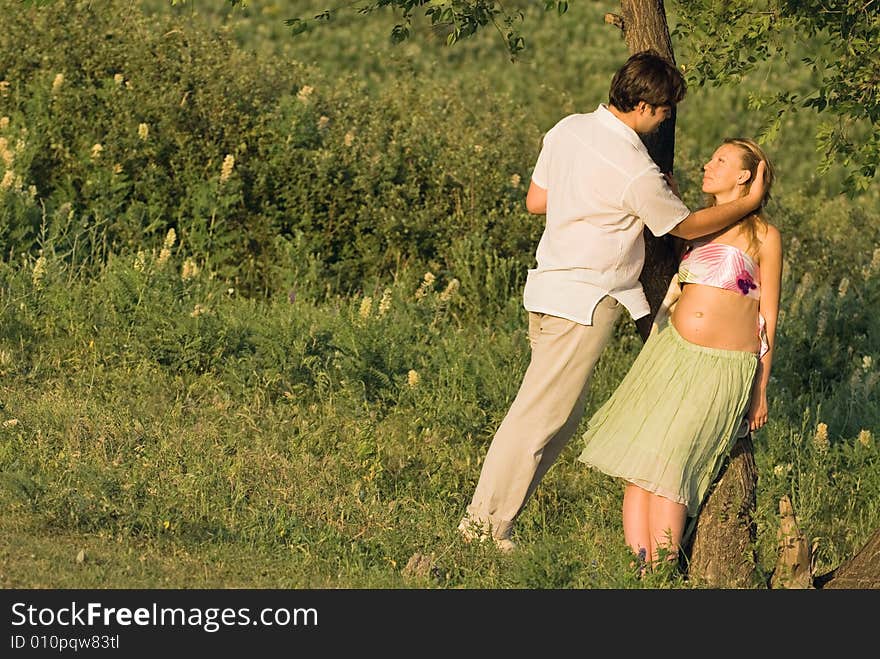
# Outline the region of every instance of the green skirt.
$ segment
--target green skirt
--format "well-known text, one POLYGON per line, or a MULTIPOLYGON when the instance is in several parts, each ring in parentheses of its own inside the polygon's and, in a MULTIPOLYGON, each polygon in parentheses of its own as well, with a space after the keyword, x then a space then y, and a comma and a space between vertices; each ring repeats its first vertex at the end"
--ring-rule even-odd
POLYGON ((584 438, 586 445, 578 460, 611 476, 621 478, 649 491, 686 505, 688 516, 695 517, 706 494, 734 443, 741 423, 748 409, 758 358, 752 353, 699 346, 683 339, 669 321, 648 339, 628 372, 614 393, 590 419, 584 438))

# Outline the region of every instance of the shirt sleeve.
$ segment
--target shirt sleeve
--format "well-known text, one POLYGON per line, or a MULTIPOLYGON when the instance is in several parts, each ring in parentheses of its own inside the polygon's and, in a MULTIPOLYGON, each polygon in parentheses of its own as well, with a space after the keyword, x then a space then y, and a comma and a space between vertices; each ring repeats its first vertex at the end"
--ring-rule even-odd
POLYGON ((657 167, 653 165, 635 178, 629 185, 625 191, 622 199, 623 207, 639 217, 655 236, 665 235, 690 214, 690 210, 685 205, 673 192, 657 167))
POLYGON ((541 149, 531 177, 535 184, 544 189, 547 189, 549 184, 550 155, 552 140, 553 128, 544 135, 541 149))

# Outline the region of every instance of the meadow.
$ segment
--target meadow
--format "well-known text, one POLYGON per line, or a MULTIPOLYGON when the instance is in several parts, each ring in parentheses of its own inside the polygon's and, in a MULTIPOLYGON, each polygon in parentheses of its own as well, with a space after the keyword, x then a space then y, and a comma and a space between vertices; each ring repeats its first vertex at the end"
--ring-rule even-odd
MULTIPOLYGON (((112 9, 74 0, 27 8, 3 4, 0 71, 0 579, 2 588, 692 588, 682 575, 658 573, 638 581, 632 573, 620 523, 621 485, 578 464, 578 440, 567 447, 523 513, 515 532, 521 551, 503 556, 491 546, 462 544, 455 532, 490 440, 515 393, 529 357, 521 288, 543 224, 524 209, 525 192, 543 132, 566 113, 595 110, 627 48, 602 17, 615 3, 576 3, 564 17, 528 9, 529 47, 514 64, 490 31, 446 49, 443 35, 418 22, 411 41, 389 45, 393 16, 342 15, 322 29, 292 37, 282 21, 325 8, 320 2, 256 2, 236 11, 218 0, 177 4, 151 0, 112 9)), ((782 309, 770 394, 771 420, 754 438, 759 473, 756 553, 765 574, 775 566, 779 498, 787 494, 814 549, 815 574, 823 574, 857 551, 880 524, 880 403, 880 207, 877 186, 855 198, 840 194, 843 173, 835 166, 821 174, 812 136, 821 117, 806 110, 785 118, 767 148, 779 176, 768 212, 784 238, 782 309)), ((776 61, 733 87, 693 87, 678 112, 676 171, 686 203, 698 207, 701 166, 724 136, 761 134, 768 123, 749 98, 794 80, 809 89, 810 75, 776 61)), ((586 416, 610 395, 641 347, 633 323, 623 318, 595 373, 586 416)), ((674 43, 679 62, 687 62, 687 44, 674 43)))

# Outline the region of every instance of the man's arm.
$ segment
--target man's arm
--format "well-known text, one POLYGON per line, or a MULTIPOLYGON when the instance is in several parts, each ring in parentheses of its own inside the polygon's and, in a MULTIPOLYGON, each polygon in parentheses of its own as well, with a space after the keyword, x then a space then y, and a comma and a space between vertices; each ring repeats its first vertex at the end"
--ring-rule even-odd
POLYGON ((668 232, 672 235, 688 240, 719 231, 730 225, 759 207, 764 195, 765 185, 764 176, 765 164, 762 160, 758 165, 754 182, 747 196, 725 203, 694 211, 668 232))
POLYGON ((526 198, 526 207, 529 212, 535 214, 542 214, 546 213, 547 197, 547 190, 539 186, 532 180, 526 198))

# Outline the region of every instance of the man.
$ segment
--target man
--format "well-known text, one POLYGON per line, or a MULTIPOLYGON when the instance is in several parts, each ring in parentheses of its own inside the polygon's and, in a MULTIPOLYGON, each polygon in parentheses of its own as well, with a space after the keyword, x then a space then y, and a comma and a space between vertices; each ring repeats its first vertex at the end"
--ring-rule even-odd
POLYGON ((467 540, 491 537, 502 552, 515 548, 510 537, 514 521, 548 469, 576 431, 584 411, 589 382, 596 363, 611 336, 622 305, 637 320, 651 311, 638 278, 644 262, 644 226, 657 237, 668 233, 688 240, 723 229, 759 206, 764 189, 762 168, 747 198, 691 212, 675 194, 638 136, 656 131, 686 94, 682 73, 653 51, 631 56, 612 79, 608 103, 587 114, 573 114, 561 120, 545 135, 526 198, 528 212, 546 215, 546 226, 536 251, 537 267, 529 271, 524 291, 524 307, 528 311, 531 360, 518 393, 487 452, 473 497, 458 530, 467 540))

